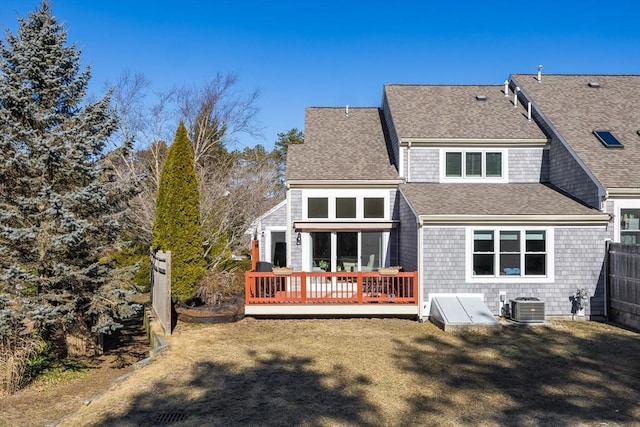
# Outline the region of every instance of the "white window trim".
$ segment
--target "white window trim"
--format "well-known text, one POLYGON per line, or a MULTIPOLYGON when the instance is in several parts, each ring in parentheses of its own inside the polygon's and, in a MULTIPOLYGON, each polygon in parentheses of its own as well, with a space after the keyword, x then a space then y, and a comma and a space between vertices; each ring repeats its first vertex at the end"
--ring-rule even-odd
POLYGON ((621 209, 640 209, 640 200, 613 200, 614 204, 614 243, 620 243, 621 231, 620 227, 621 209))
MULTIPOLYGON (((554 228, 550 227, 501 227, 488 226, 484 227, 466 227, 465 270, 466 282, 471 283, 510 283, 514 284, 521 283, 552 283, 555 279, 555 262, 554 257, 555 247, 554 228), (489 230, 494 231, 494 243, 497 239, 499 245, 499 233, 502 231, 520 231, 523 237, 526 231, 545 231, 546 241, 546 250, 547 262, 546 269, 547 273, 546 276, 473 276, 473 261, 474 231, 480 231, 482 230, 489 230)), ((499 247, 494 250, 496 267, 495 271, 498 272, 499 254, 499 247)), ((526 252, 521 252, 523 258, 526 252)), ((522 245, 526 244, 522 239, 522 245)))
POLYGON ((355 221, 364 222, 377 222, 390 220, 390 194, 389 190, 372 189, 308 189, 303 191, 302 198, 302 216, 303 220, 311 220, 320 222, 324 221, 341 222, 339 221, 351 222, 355 221), (328 198, 328 218, 308 218, 308 198, 328 198), (356 198, 356 218, 336 218, 336 198, 356 198), (364 218, 364 198, 384 198, 384 218, 364 218))
POLYGON ((451 148, 441 148, 439 153, 440 173, 440 183, 504 183, 508 182, 508 155, 507 150, 503 149, 481 148, 461 148, 457 149, 451 148), (466 152, 478 152, 482 153, 482 177, 465 177, 466 152), (501 153, 502 161, 502 177, 485 177, 486 161, 486 153, 501 153), (446 177, 446 153, 462 153, 462 177, 446 177))

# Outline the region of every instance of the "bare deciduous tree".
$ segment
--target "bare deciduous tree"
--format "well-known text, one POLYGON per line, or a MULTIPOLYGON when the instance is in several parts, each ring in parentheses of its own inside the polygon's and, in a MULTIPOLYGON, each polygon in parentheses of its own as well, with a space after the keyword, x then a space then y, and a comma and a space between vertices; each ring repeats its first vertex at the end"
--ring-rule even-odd
POLYGON ((239 77, 237 73, 230 73, 225 75, 218 74, 202 86, 184 87, 176 91, 176 100, 182 120, 190 131, 190 136, 195 161, 197 165, 202 165, 204 157, 212 155, 221 147, 231 145, 240 133, 254 136, 260 135, 260 130, 256 125, 256 117, 258 110, 255 103, 259 96, 259 91, 254 91, 245 96, 235 90, 239 77))
POLYGON ((229 151, 227 147, 233 145, 242 134, 255 136, 261 133, 256 120, 257 109, 255 103, 259 95, 257 91, 245 95, 237 91, 238 77, 236 73, 217 75, 202 86, 182 87, 162 93, 150 94, 148 81, 142 75, 124 72, 113 86, 113 104, 121 119, 118 138, 135 142, 136 150, 132 156, 118 159, 115 165, 120 178, 145 175, 140 184, 140 192, 131 204, 127 219, 127 226, 133 236, 146 246, 150 244, 159 178, 168 148, 165 142, 171 126, 183 119, 189 132, 199 183, 202 228, 207 256, 210 268, 222 268, 232 253, 242 246, 244 235, 252 220, 284 198, 284 188, 278 174, 283 162, 281 148, 268 153, 261 145, 241 151, 229 151), (147 106, 149 97, 154 102, 151 107, 147 106))

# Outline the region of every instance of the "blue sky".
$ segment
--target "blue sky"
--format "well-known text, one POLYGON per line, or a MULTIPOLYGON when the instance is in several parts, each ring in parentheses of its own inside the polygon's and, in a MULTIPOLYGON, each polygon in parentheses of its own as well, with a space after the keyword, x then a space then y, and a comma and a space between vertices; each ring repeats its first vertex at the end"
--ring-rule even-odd
MULTIPOLYGON (((236 89, 247 93, 257 89, 261 92, 258 118, 264 129, 264 139, 239 135, 239 147, 260 143, 271 149, 279 132, 304 128, 304 109, 308 106, 379 106, 384 83, 462 84, 500 84, 512 73, 536 73, 538 64, 544 64, 543 73, 618 74, 640 74, 640 0, 580 1, 565 0, 511 1, 314 1, 102 0, 51 0, 54 15, 64 22, 71 42, 76 42, 83 52, 83 61, 92 64, 91 92, 100 96, 106 80, 114 81, 123 70, 143 73, 151 82, 154 90, 161 91, 175 85, 202 83, 220 73, 239 72, 240 80, 236 89)), ((40 4, 40 0, 0 0, 0 28, 16 31, 18 15, 25 17, 40 4)))

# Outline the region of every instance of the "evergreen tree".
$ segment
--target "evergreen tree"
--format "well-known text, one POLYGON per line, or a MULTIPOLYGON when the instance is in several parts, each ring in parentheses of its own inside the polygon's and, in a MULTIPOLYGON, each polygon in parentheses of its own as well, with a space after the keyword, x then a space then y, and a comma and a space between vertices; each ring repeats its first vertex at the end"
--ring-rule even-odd
POLYGON ((0 41, 0 331, 3 319, 16 318, 33 323, 41 331, 72 326, 91 327, 94 333, 107 333, 121 326, 117 321, 136 312, 127 301, 127 292, 121 289, 126 278, 101 258, 111 250, 119 232, 118 217, 132 193, 130 187, 117 181, 106 165, 105 143, 118 123, 109 105, 109 95, 94 103, 83 104, 90 75, 89 67, 80 71, 80 52, 75 46, 66 44, 67 32, 52 14, 49 2, 45 1, 25 19, 20 17, 17 35, 6 30, 6 39, 0 41))
POLYGON ((206 272, 206 264, 204 256, 203 241, 200 220, 199 195, 193 155, 185 126, 180 122, 174 142, 170 148, 161 174, 156 207, 156 215, 153 228, 153 250, 171 250, 171 279, 172 299, 186 301, 193 296, 200 280, 206 272))

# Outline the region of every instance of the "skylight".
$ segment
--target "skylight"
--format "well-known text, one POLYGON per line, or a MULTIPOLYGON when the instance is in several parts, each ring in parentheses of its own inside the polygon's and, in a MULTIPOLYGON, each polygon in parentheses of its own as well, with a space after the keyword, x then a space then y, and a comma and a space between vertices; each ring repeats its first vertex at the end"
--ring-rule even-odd
POLYGON ((593 132, 603 145, 608 148, 623 148, 624 146, 610 131, 602 130, 594 130, 593 132))

